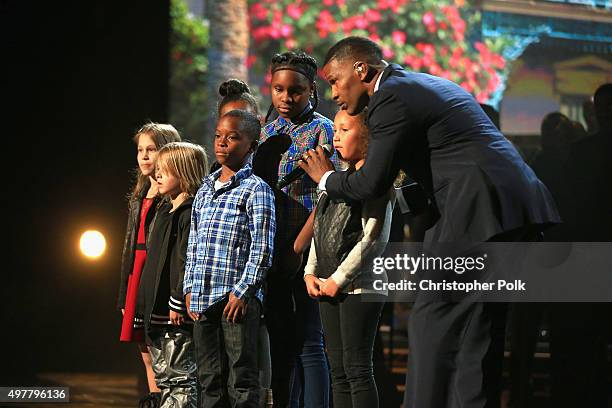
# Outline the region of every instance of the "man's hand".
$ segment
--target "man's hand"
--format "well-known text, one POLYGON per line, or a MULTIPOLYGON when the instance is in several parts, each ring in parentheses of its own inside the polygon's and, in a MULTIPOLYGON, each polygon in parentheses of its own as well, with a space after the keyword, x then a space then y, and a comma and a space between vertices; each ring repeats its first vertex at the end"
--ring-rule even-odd
POLYGON ((322 295, 321 294, 320 288, 323 283, 320 279, 313 275, 309 274, 305 275, 304 279, 306 284, 307 291, 310 297, 314 298, 318 298, 322 295))
POLYGON ((223 317, 226 317, 229 322, 237 323, 240 322, 246 313, 247 305, 245 301, 237 297, 232 293, 230 293, 228 302, 225 307, 223 313, 223 317))
POLYGON ((184 321, 184 317, 181 313, 177 313, 177 312, 171 310, 169 314, 170 320, 172 325, 181 325, 184 321))
POLYGON ((200 317, 199 313, 195 313, 190 311, 190 305, 191 297, 191 293, 189 293, 185 295, 185 297, 186 307, 188 315, 195 321, 198 321, 200 317))
POLYGON ((332 163, 321 146, 317 146, 316 150, 310 149, 305 153, 303 158, 297 162, 299 167, 305 170, 306 172, 314 182, 318 184, 323 176, 326 172, 335 170, 332 163))
POLYGON ((332 278, 329 278, 324 281, 320 287, 320 291, 321 295, 325 296, 334 297, 339 293, 340 289, 338 285, 336 283, 332 278))

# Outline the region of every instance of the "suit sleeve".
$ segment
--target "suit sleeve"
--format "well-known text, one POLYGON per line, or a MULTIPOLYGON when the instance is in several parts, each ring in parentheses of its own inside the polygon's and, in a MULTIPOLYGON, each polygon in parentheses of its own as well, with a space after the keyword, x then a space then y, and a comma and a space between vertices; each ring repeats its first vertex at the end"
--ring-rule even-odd
POLYGON ((372 99, 368 119, 368 125, 370 136, 367 155, 364 165, 356 172, 349 174, 345 172, 336 172, 330 175, 326 182, 326 191, 331 198, 338 199, 366 200, 382 196, 388 191, 397 175, 399 167, 396 155, 403 156, 408 154, 401 150, 407 145, 406 141, 411 135, 411 131, 414 127, 412 115, 409 114, 408 107, 389 90, 379 90, 372 99))

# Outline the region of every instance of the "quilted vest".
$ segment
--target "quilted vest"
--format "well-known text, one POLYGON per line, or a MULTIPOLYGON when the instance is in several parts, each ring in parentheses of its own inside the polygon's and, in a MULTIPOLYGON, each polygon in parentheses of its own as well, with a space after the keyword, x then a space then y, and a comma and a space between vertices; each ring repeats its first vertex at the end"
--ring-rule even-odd
POLYGON ((361 202, 333 202, 327 194, 323 193, 317 203, 314 225, 314 242, 317 258, 318 277, 327 278, 333 274, 352 249, 364 236, 361 217, 362 207, 361 202))

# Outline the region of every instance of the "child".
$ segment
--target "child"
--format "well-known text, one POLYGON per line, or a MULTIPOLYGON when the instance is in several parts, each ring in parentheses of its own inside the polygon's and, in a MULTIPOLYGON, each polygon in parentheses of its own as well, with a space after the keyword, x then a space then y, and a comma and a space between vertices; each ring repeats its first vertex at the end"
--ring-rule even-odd
POLYGON ((139 304, 144 313, 146 330, 151 345, 149 349, 152 357, 156 382, 161 391, 160 407, 182 407, 197 408, 198 391, 197 374, 192 335, 192 322, 189 318, 185 319, 186 310, 182 291, 187 243, 189 235, 193 197, 199 188, 208 168, 207 158, 204 149, 200 146, 184 142, 176 142, 165 145, 159 152, 156 163, 156 172, 158 191, 165 199, 158 208, 147 243, 149 255, 143 270, 139 295, 139 304))
MULTIPOLYGON (((259 117, 259 111, 256 99, 250 92, 248 85, 239 79, 229 79, 221 84, 219 88, 219 94, 221 98, 218 105, 218 117, 220 118, 226 113, 232 110, 245 110, 259 117)), ((221 166, 216 160, 211 167, 211 173, 215 171, 221 167, 221 166)))
MULTIPOLYGON (((323 346, 323 337, 317 302, 308 297, 302 279, 294 279, 296 270, 300 269, 301 260, 293 251, 293 243, 317 201, 317 185, 306 175, 277 192, 277 217, 279 226, 276 239, 277 246, 273 269, 268 280, 269 295, 267 299, 266 316, 270 337, 272 356, 272 384, 275 406, 298 406, 301 392, 306 408, 328 406, 329 394, 328 368, 323 346)), ((318 145, 331 144, 333 137, 333 122, 314 111, 319 103, 315 80, 317 65, 315 59, 302 52, 287 52, 273 56, 271 66, 271 92, 272 102, 266 120, 275 109, 279 117, 264 126, 260 140, 260 148, 276 139, 288 138, 288 147, 281 157, 275 176, 279 180, 298 166, 295 158, 318 145)), ((255 159, 261 159, 264 150, 259 150, 255 159)), ((337 161, 335 154, 331 160, 337 161)))
MULTIPOLYGON (((218 108, 218 117, 222 117, 227 113, 233 110, 243 110, 251 113, 260 118, 258 104, 255 98, 250 92, 248 85, 239 79, 229 79, 221 84, 219 88, 219 93, 222 98, 219 103, 218 108)), ((259 368, 260 384, 262 388, 262 398, 265 403, 271 404, 272 400, 272 392, 270 388, 272 371, 270 353, 270 344, 268 331, 264 319, 260 322, 259 345, 259 368)), ((216 162, 218 169, 221 165, 216 162)))
POLYGON ((250 93, 250 89, 246 83, 238 79, 229 79, 221 84, 219 88, 219 93, 222 98, 219 103, 218 108, 218 114, 220 118, 226 113, 232 110, 245 110, 259 117, 259 111, 257 101, 254 96, 250 93))
MULTIPOLYGON (((382 278, 360 268, 364 257, 380 256, 389 238, 394 197, 390 191, 387 195, 361 203, 333 203, 324 192, 317 205, 314 218, 314 232, 304 277, 309 295, 315 298, 332 300, 321 303, 320 308, 332 378, 333 404, 335 408, 378 407, 378 395, 373 375, 372 352, 379 319, 386 293, 374 290, 373 280, 382 278), (362 302, 362 296, 367 293, 369 302, 362 302), (330 228, 332 222, 341 228, 330 228)), ((334 123, 334 146, 338 154, 349 166, 348 171, 354 171, 362 166, 366 156, 368 133, 363 114, 351 116, 343 109, 337 113, 334 123)))
POLYGON ((271 262, 275 229, 274 196, 268 185, 252 173, 250 157, 256 146, 261 126, 257 117, 246 111, 232 110, 219 119, 215 136, 215 155, 222 167, 206 178, 196 196, 193 206, 183 289, 191 317, 195 320, 194 337, 199 378, 202 389, 202 407, 232 406, 237 407, 255 407, 259 405, 260 393, 258 374, 258 338, 263 297, 261 286, 271 262))
POLYGON ((155 123, 146 124, 139 129, 133 139, 137 146, 137 156, 138 166, 136 183, 129 198, 129 211, 127 228, 122 255, 121 275, 117 306, 123 314, 120 342, 137 342, 145 366, 150 393, 141 399, 141 404, 146 404, 152 402, 159 397, 159 390, 155 384, 154 375, 151 365, 151 359, 144 341, 144 335, 143 324, 141 316, 135 316, 135 312, 141 273, 146 257, 146 237, 148 233, 149 224, 153 218, 158 200, 157 184, 154 178, 154 163, 158 150, 167 143, 181 140, 178 132, 172 125, 155 123))

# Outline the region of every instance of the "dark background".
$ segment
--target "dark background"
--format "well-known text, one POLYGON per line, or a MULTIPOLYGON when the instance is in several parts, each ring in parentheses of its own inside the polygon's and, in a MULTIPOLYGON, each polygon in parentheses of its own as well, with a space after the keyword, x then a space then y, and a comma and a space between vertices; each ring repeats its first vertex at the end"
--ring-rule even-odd
POLYGON ((127 215, 126 194, 131 186, 131 170, 136 166, 135 147, 131 139, 136 129, 146 121, 167 122, 169 13, 167 1, 51 2, 0 1, 2 39, 3 153, 3 218, 8 221, 9 229, 4 229, 2 271, 0 280, 2 312, 0 385, 33 383, 36 373, 59 371, 97 371, 132 372, 141 365, 135 344, 119 344, 120 314, 116 309, 116 295, 119 279, 120 258, 127 215), (100 261, 83 259, 78 248, 79 235, 87 228, 98 228, 107 238, 107 251, 100 261))

